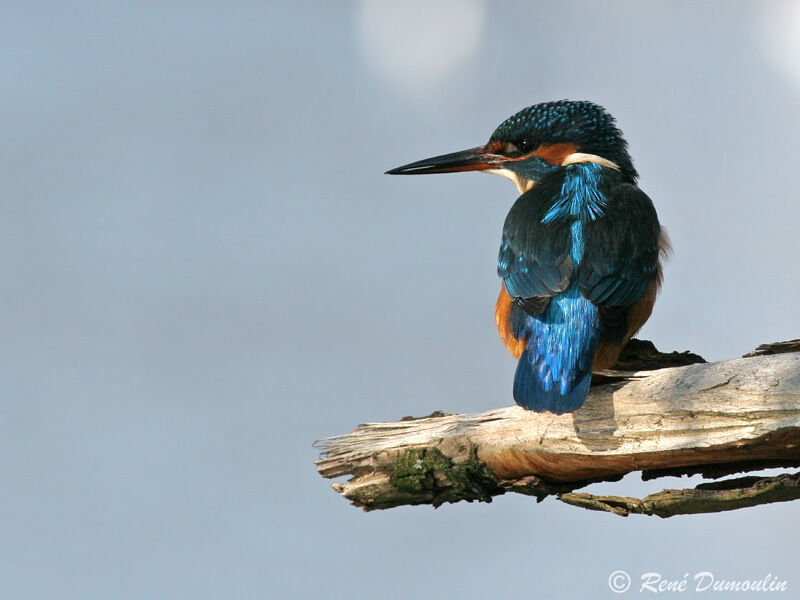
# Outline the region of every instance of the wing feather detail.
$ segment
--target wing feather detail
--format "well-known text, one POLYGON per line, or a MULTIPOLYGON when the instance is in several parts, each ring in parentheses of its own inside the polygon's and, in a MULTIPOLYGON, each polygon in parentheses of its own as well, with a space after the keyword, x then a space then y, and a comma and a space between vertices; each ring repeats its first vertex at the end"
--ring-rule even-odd
POLYGON ((568 287, 572 278, 573 266, 570 257, 570 225, 565 219, 544 223, 544 216, 559 192, 561 181, 551 181, 545 180, 518 198, 506 218, 498 260, 498 275, 502 278, 507 294, 526 312, 532 315, 539 314, 545 310, 550 298, 568 287))

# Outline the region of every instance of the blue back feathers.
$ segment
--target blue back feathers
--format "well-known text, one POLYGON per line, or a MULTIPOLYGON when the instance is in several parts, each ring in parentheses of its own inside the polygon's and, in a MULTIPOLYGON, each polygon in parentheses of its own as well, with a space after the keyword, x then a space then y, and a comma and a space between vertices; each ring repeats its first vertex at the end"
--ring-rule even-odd
MULTIPOLYGON (((597 307, 581 295, 577 281, 572 281, 564 291, 551 297, 542 313, 524 316, 516 335, 528 338, 527 347, 520 358, 514 380, 514 397, 518 404, 532 410, 562 413, 574 410, 583 403, 591 379, 592 363, 600 338, 597 307)), ((606 201, 599 188, 602 166, 592 163, 569 165, 565 170, 559 191, 541 220, 543 226, 560 222, 569 225, 569 258, 573 269, 580 265, 584 251, 583 229, 586 224, 604 215, 606 201)))

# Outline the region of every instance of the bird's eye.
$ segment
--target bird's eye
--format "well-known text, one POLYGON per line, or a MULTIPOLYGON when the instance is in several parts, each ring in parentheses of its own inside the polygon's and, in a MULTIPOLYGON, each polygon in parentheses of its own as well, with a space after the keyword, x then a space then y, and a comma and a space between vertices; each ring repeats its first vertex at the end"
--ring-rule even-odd
POLYGON ((528 139, 521 139, 516 145, 520 152, 525 153, 527 153, 530 149, 531 144, 530 143, 528 139))

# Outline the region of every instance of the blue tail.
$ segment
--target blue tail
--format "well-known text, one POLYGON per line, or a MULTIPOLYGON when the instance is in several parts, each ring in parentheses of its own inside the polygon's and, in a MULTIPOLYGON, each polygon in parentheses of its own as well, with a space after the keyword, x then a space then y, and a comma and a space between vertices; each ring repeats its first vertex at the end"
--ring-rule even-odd
POLYGON ((526 349, 521 356, 515 374, 513 388, 513 395, 516 403, 524 408, 538 412, 548 411, 557 414, 561 414, 574 411, 583 404, 588 391, 591 380, 591 368, 587 371, 582 369, 575 372, 566 385, 552 379, 548 366, 543 360, 538 361, 530 355, 530 350, 526 349))
POLYGON ((539 412, 547 411, 558 414, 574 411, 583 404, 590 385, 593 357, 599 341, 598 313, 595 306, 580 296, 574 284, 564 292, 552 298, 546 310, 541 314, 533 316, 527 314, 519 334, 528 337, 527 345, 519 360, 514 380, 513 393, 516 403, 527 409, 539 412))

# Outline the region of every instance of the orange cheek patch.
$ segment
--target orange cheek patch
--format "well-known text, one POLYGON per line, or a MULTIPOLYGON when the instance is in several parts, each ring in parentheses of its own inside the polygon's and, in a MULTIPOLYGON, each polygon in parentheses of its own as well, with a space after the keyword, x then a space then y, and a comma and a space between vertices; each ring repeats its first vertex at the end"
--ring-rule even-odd
POLYGON ((498 141, 493 141, 488 144, 486 148, 488 152, 498 154, 502 154, 505 149, 505 143, 498 141))
POLYGON ((512 306, 512 302, 503 285, 501 289, 496 305, 495 316, 498 332, 501 339, 509 351, 515 358, 519 358, 526 346, 526 339, 517 339, 512 332, 510 315, 512 306))
POLYGON ((540 147, 532 154, 551 164, 556 165, 561 165, 566 157, 576 152, 577 146, 570 143, 559 143, 540 147))

